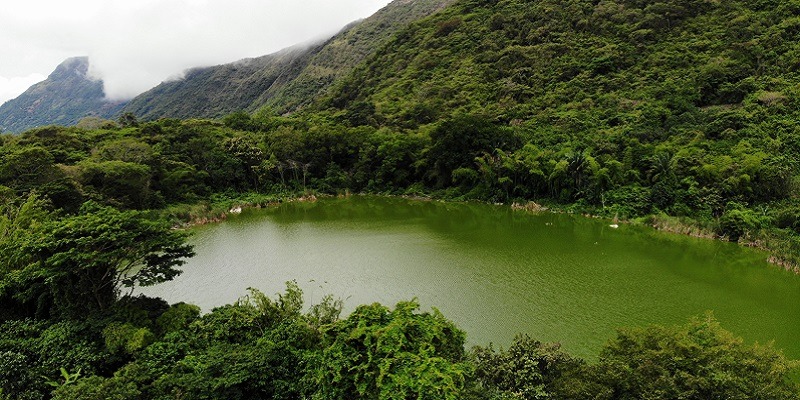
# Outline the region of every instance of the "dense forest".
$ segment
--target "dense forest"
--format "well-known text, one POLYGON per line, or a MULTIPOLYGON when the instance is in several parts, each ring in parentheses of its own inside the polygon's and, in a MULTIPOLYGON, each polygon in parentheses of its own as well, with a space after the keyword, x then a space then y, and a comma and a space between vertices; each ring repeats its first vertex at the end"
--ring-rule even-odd
POLYGON ((496 202, 600 215, 767 248, 781 265, 797 269, 800 253, 798 66, 800 46, 800 2, 759 1, 491 1, 462 0, 402 30, 350 74, 333 84, 329 94, 297 113, 282 116, 268 106, 255 113, 235 112, 221 119, 143 120, 128 112, 115 121, 87 117, 73 127, 46 126, 0 139, 0 398, 19 399, 395 398, 478 399, 798 398, 797 365, 770 346, 747 345, 705 315, 683 326, 621 329, 591 362, 568 355, 558 347, 520 335, 508 349, 465 348, 465 334, 438 312, 422 312, 413 300, 393 306, 363 305, 344 319, 340 302, 332 298, 305 307, 300 287, 289 281, 286 292, 273 299, 253 289, 237 302, 202 315, 196 306, 133 295, 135 288, 174 279, 193 250, 178 225, 219 218, 234 205, 262 205, 308 194, 379 193, 496 202))
POLYGON ((796 398, 798 389, 790 378, 797 365, 770 346, 749 346, 719 327, 712 317, 699 318, 682 327, 623 330, 602 349, 596 362, 578 359, 551 345, 521 335, 508 349, 479 347, 465 351, 465 334, 438 312, 420 312, 414 302, 397 304, 393 309, 377 304, 362 306, 345 319, 340 319, 341 303, 331 298, 304 309, 300 287, 290 282, 285 293, 273 300, 255 290, 237 302, 201 316, 199 307, 132 295, 134 287, 156 284, 176 277, 185 259, 194 253, 182 231, 171 228, 177 224, 209 218, 235 204, 265 204, 301 194, 362 191, 468 197, 487 189, 438 181, 442 160, 464 156, 450 129, 475 136, 475 146, 512 145, 520 139, 475 115, 445 120, 429 133, 412 134, 367 126, 353 127, 323 118, 252 117, 238 112, 220 122, 204 120, 139 122, 129 114, 117 122, 92 120, 93 128, 46 127, 2 138, 0 245, 0 389, 13 399, 202 398, 476 398, 611 398, 752 398, 753 393, 763 393, 763 398, 796 398))
MULTIPOLYGON (((354 126, 366 125, 412 131, 428 131, 432 140, 451 138, 452 143, 432 147, 428 157, 440 159, 429 172, 438 187, 458 186, 464 196, 502 201, 546 198, 624 217, 651 214, 688 218, 718 235, 779 248, 783 256, 796 264, 797 244, 798 108, 798 3, 777 1, 540 1, 462 1, 410 27, 342 82, 321 107, 354 126), (489 141, 482 138, 479 127, 463 136, 464 125, 477 126, 463 116, 479 116, 489 141), (455 149, 453 158, 437 151, 455 149)), ((652 223, 667 226, 680 225, 680 221, 659 218, 652 223)))

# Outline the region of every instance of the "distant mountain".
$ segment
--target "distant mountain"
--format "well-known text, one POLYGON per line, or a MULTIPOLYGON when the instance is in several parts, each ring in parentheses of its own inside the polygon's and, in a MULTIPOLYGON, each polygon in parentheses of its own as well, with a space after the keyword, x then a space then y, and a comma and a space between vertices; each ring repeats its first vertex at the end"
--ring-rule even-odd
POLYGON ((353 68, 384 45, 398 32, 414 21, 434 13, 449 4, 453 0, 396 0, 372 16, 348 26, 335 36, 324 42, 303 46, 295 46, 273 54, 223 65, 189 70, 183 79, 163 83, 133 99, 123 110, 146 120, 164 117, 181 118, 203 117, 216 118, 239 110, 254 111, 266 106, 280 113, 294 111, 324 94, 335 80, 350 73, 353 68))
POLYGON ((102 81, 94 79, 88 76, 89 61, 87 57, 74 57, 64 61, 43 81, 32 86, 21 95, 0 105, 0 131, 17 133, 38 126, 55 124, 60 125, 74 125, 82 118, 88 116, 108 118, 117 114, 125 103, 119 102, 110 102, 105 99, 102 81))
POLYGON ((295 46, 273 54, 212 67, 197 68, 187 71, 182 79, 165 82, 131 100, 122 111, 132 113, 141 119, 150 120, 165 117, 173 118, 218 117, 237 111, 250 109, 256 99, 273 90, 274 86, 284 84, 298 74, 309 60, 313 50, 303 46, 295 46))

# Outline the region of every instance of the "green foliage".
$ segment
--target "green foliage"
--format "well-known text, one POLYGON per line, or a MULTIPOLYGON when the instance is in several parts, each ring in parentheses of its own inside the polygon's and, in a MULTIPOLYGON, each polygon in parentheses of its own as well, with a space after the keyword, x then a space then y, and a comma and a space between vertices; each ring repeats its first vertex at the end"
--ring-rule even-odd
POLYGON ((464 356, 464 334, 436 310, 432 313, 414 313, 420 306, 415 302, 397 303, 394 311, 380 305, 361 306, 346 319, 325 329, 325 348, 318 362, 316 375, 320 387, 318 398, 334 399, 363 398, 398 399, 419 398, 457 399, 461 396, 471 369, 464 356))
POLYGON ((173 332, 177 332, 186 328, 192 322, 199 318, 200 314, 200 309, 198 306, 181 302, 173 305, 161 315, 160 315, 156 321, 156 325, 160 333, 163 335, 173 332))
POLYGON ((453 173, 462 168, 469 168, 474 166, 476 157, 485 152, 490 152, 512 146, 513 139, 507 129, 496 126, 484 117, 473 115, 464 115, 440 123, 431 134, 431 146, 428 152, 429 162, 433 168, 432 173, 437 186, 443 187, 453 183, 453 173))
POLYGON ((651 196, 651 191, 644 187, 638 186, 626 186, 613 190, 609 191, 604 194, 604 205, 607 206, 623 217, 629 217, 646 214, 652 209, 651 196))
POLYGON ((333 324, 339 320, 343 306, 343 300, 339 299, 334 299, 333 295, 325 295, 319 303, 311 306, 307 314, 307 318, 311 326, 317 329, 327 325, 333 324))
POLYGON ((59 381, 45 381, 46 384, 55 388, 68 385, 73 384, 81 377, 81 370, 79 369, 74 373, 70 373, 63 367, 59 369, 61 376, 59 381))
POLYGON ((738 241, 739 238, 750 232, 754 233, 759 229, 768 225, 769 219, 763 215, 759 215, 755 212, 744 208, 737 204, 729 203, 727 209, 719 219, 719 234, 726 237, 731 241, 738 241))
POLYGON ((123 112, 119 117, 117 121, 120 127, 124 128, 137 127, 139 123, 138 119, 134 113, 130 112, 123 112))
POLYGON ((23 399, 41 399, 54 388, 48 382, 58 385, 76 383, 77 374, 95 373, 101 366, 107 355, 102 350, 102 346, 93 340, 92 327, 85 323, 68 321, 55 323, 49 321, 17 320, 3 323, 0 327, 0 388, 14 398, 23 399))
POLYGON ((491 346, 487 348, 478 347, 473 350, 476 367, 475 377, 481 388, 492 398, 527 399, 550 399, 557 386, 565 380, 562 376, 581 367, 581 361, 570 356, 561 350, 559 344, 545 344, 534 340, 527 336, 517 336, 507 350, 494 351, 491 346))
POLYGON ((26 213, 21 212, 11 224, 13 228, 0 238, 0 253, 3 257, 0 297, 10 297, 26 308, 49 299, 59 313, 78 315, 87 311, 110 309, 123 289, 141 285, 150 285, 174 278, 181 272, 176 268, 184 263, 184 258, 193 255, 191 247, 185 243, 185 234, 172 230, 162 222, 148 220, 144 214, 132 211, 124 212, 87 202, 78 215, 60 219, 46 218, 35 225, 24 226, 26 213))
POLYGON ((20 192, 27 192, 53 179, 57 176, 58 172, 54 164, 54 158, 51 153, 44 148, 40 147, 25 147, 18 150, 4 153, 3 159, 0 163, 0 182, 20 192))
POLYGON ((143 349, 154 341, 154 335, 146 328, 140 328, 127 323, 112 323, 104 328, 103 335, 107 351, 112 354, 121 353, 134 354, 143 349))
POLYGON ((480 2, 462 1, 412 25, 340 83, 326 104, 333 115, 350 115, 367 103, 376 106, 370 117, 379 126, 430 132, 431 142, 427 155, 426 179, 435 188, 459 187, 457 193, 493 202, 544 197, 567 203, 581 201, 610 215, 619 214, 633 217, 659 211, 709 220, 720 216, 729 200, 754 204, 790 198, 798 192, 791 183, 799 168, 791 154, 797 150, 793 123, 800 115, 784 105, 791 103, 797 80, 794 67, 780 61, 796 50, 775 37, 798 39, 792 12, 751 2, 596 2, 518 1, 480 2), (480 131, 481 121, 457 121, 465 115, 480 115, 495 126, 491 138, 502 142, 503 131, 510 131, 520 142, 508 144, 501 150, 474 142, 468 126, 480 131), (435 104, 434 127, 421 127, 411 109, 426 104, 435 104), (745 41, 753 46, 745 49, 737 44, 745 41))
MULTIPOLYGON (((36 386, 41 379, 30 372, 30 368, 31 360, 26 355, 19 352, 11 351, 0 352, 0 381, 0 389, 5 393, 21 393, 25 391, 33 392, 31 388, 36 386)), ((32 398, 41 397, 41 390, 36 397, 33 393, 21 398, 32 398)))
POLYGON ((782 354, 771 346, 757 345, 747 345, 724 329, 711 317, 692 320, 687 326, 670 328, 654 327, 621 330, 616 338, 603 348, 596 369, 600 382, 607 384, 608 390, 601 398, 630 399, 638 398, 731 399, 794 399, 798 397, 798 387, 789 377, 798 364, 786 360, 782 354))
POLYGON ((133 382, 126 382, 117 378, 104 378, 96 376, 81 379, 70 385, 62 385, 53 392, 53 400, 124 400, 141 398, 142 393, 138 390, 133 382))
POLYGON ((151 173, 148 166, 130 162, 118 161, 93 162, 88 160, 79 164, 79 181, 85 189, 90 188, 99 192, 112 204, 124 208, 142 209, 146 208, 150 191, 150 179, 151 173))
MULTIPOLYGON (((255 290, 235 304, 218 308, 198 318, 196 307, 183 304, 175 305, 158 317, 157 324, 165 334, 137 353, 136 358, 117 372, 116 376, 104 380, 98 379, 91 385, 87 384, 82 390, 93 393, 92 385, 113 385, 118 390, 139 391, 147 398, 171 398, 176 397, 234 399, 265 398, 288 399, 308 397, 313 390, 307 375, 311 367, 308 361, 319 346, 321 336, 308 324, 302 311, 302 293, 296 284, 289 282, 285 293, 278 295, 274 301, 255 290)), ((119 346, 128 345, 127 339, 134 333, 142 330, 126 324, 112 323, 105 330, 107 344, 113 338, 119 346)))

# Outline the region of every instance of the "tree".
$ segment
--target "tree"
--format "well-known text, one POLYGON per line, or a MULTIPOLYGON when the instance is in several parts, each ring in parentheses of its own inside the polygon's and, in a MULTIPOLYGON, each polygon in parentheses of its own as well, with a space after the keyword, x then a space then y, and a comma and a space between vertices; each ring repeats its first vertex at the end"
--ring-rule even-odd
POLYGON ((251 115, 243 111, 238 111, 233 113, 232 113, 225 116, 222 121, 226 126, 232 129, 243 131, 255 131, 255 125, 251 115))
POLYGON ((0 163, 0 183, 10 187, 20 192, 27 192, 49 181, 58 175, 58 171, 54 164, 55 160, 52 154, 46 148, 35 146, 37 147, 26 147, 3 154, 0 163))
POLYGON ((476 367, 476 377, 482 388, 494 396, 501 398, 528 399, 550 399, 554 384, 564 373, 578 368, 583 364, 580 360, 572 357, 560 349, 560 345, 556 343, 548 344, 534 340, 527 336, 518 336, 507 350, 494 351, 492 347, 476 347, 473 351, 476 367))
POLYGON ((101 194, 112 203, 122 207, 140 209, 146 208, 150 196, 151 170, 149 166, 133 162, 117 161, 119 160, 97 162, 86 160, 79 164, 79 173, 78 180, 86 187, 91 187, 101 194))
POLYGON ((475 164, 475 158, 487 152, 493 152, 497 149, 505 150, 512 145, 513 138, 508 130, 493 124, 487 119, 479 116, 465 115, 442 122, 431 134, 432 144, 428 153, 428 157, 438 187, 447 186, 452 183, 452 173, 460 168, 473 168, 475 164))
POLYGON ((790 378, 798 363, 789 361, 777 350, 771 346, 755 345, 745 345, 743 341, 720 327, 719 323, 710 316, 700 319, 695 319, 685 326, 670 328, 656 326, 620 330, 617 337, 603 348, 595 372, 601 382, 608 387, 605 398, 624 399, 658 398, 685 399, 797 399, 797 386, 790 378))
POLYGON ((464 334, 436 310, 432 313, 414 313, 420 306, 415 302, 400 302, 393 311, 379 304, 361 306, 347 319, 328 327, 325 333, 326 347, 319 360, 317 374, 320 398, 333 399, 369 398, 392 399, 453 399, 462 398, 463 390, 471 368, 464 358, 464 334))
POLYGON ((125 288, 131 292, 135 286, 147 286, 173 279, 182 272, 176 268, 185 263, 184 259, 193 255, 192 246, 185 243, 186 234, 173 230, 167 223, 148 220, 143 213, 132 211, 121 211, 89 202, 83 205, 78 215, 61 219, 53 218, 19 229, 9 229, 0 239, 0 298, 11 297, 21 304, 35 303, 40 310, 49 300, 57 310, 75 316, 98 310, 105 310, 112 306, 125 288))
POLYGON ((259 179, 258 169, 266 159, 262 150, 254 143, 246 137, 237 136, 226 140, 222 143, 228 154, 235 158, 240 162, 243 173, 247 178, 252 187, 258 187, 259 179))
POLYGON ((120 126, 124 128, 133 127, 139 127, 139 122, 135 114, 129 112, 125 112, 118 118, 118 122, 120 126))

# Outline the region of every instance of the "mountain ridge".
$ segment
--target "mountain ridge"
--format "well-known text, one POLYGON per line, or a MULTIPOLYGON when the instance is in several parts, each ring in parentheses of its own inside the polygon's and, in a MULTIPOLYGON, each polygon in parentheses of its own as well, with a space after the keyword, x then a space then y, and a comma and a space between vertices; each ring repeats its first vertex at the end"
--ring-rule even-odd
POLYGON ((105 97, 102 80, 96 79, 89 75, 89 57, 82 56, 68 58, 56 67, 54 71, 43 81, 30 86, 23 94, 0 105, 0 130, 15 133, 39 126, 55 124, 62 125, 74 125, 81 119, 89 116, 109 118, 117 114, 125 103, 118 101, 108 101, 105 97))
POLYGON ((109 101, 104 98, 102 81, 88 76, 89 62, 88 57, 76 57, 65 60, 46 80, 32 86, 24 93, 0 106, 0 130, 18 132, 44 125, 75 125, 84 117, 115 119, 123 113, 130 113, 143 120, 153 120, 161 118, 218 118, 237 111, 256 112, 260 110, 281 114, 294 112, 312 103, 327 93, 333 83, 347 75, 361 62, 376 51, 395 34, 412 22, 442 9, 454 0, 395 0, 371 16, 348 24, 335 35, 325 40, 291 46, 270 54, 207 67, 197 67, 186 70, 181 78, 168 80, 127 101, 109 101))
POLYGON ((236 111, 254 112, 265 109, 281 114, 297 111, 325 94, 333 82, 346 75, 368 56, 376 51, 396 33, 400 31, 413 21, 441 10, 453 0, 396 0, 371 16, 349 24, 329 39, 305 45, 296 45, 268 55, 215 66, 190 70, 183 79, 171 82, 165 82, 131 100, 121 112, 131 113, 146 121, 166 117, 177 118, 217 118, 236 111))

